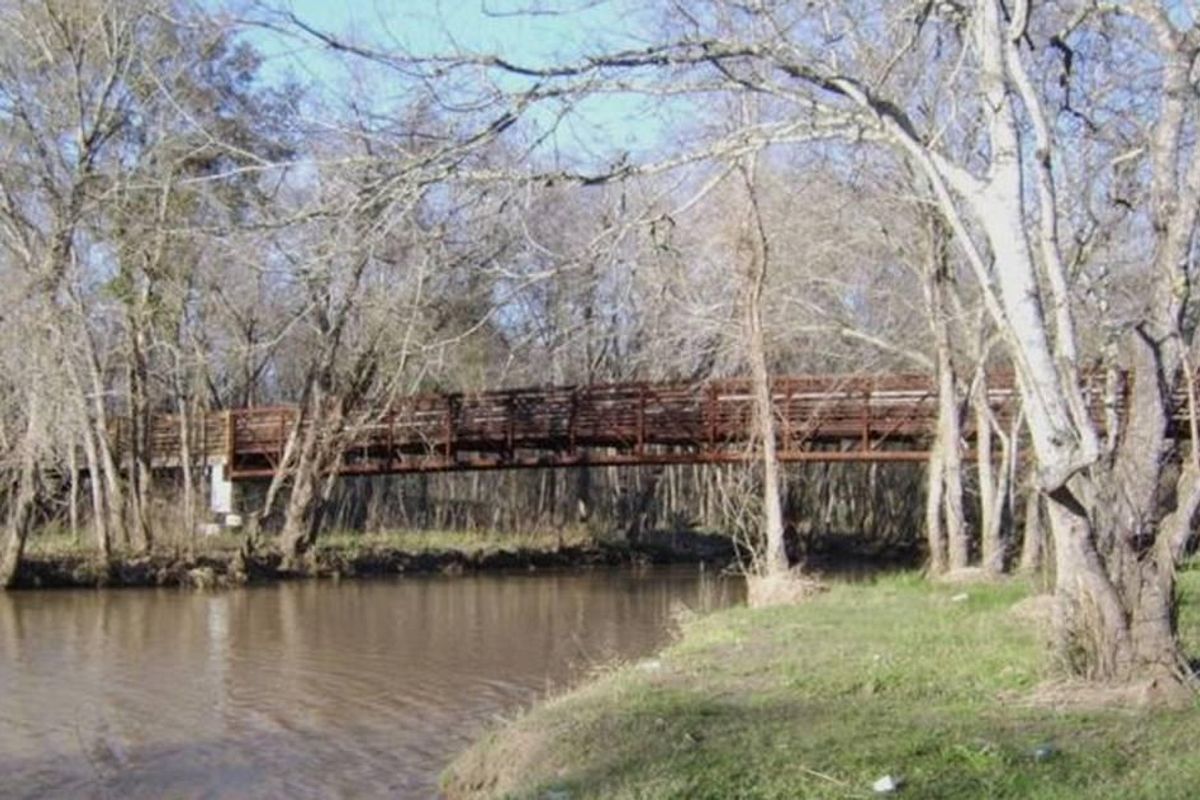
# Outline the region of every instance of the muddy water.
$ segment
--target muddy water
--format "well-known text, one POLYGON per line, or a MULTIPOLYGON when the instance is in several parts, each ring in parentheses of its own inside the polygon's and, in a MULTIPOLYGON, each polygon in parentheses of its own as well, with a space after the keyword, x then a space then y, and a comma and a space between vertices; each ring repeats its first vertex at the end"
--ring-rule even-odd
POLYGON ((333 582, 300 582, 219 593, 143 590, 0 593, 0 797, 119 798, 230 798, 431 797, 444 764, 490 721, 530 703, 550 689, 614 659, 643 657, 666 641, 675 611, 721 606, 742 598, 743 586, 687 569, 670 569, 333 582))

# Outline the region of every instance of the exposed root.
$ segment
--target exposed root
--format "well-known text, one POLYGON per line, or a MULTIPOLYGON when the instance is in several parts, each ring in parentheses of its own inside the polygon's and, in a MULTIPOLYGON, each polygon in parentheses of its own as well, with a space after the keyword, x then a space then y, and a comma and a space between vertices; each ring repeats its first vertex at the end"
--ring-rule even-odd
POLYGON ((1150 679, 1125 683, 1100 683, 1076 679, 1066 679, 1050 681, 1041 684, 1025 695, 1014 695, 1008 699, 1016 703, 1032 707, 1069 711, 1083 711, 1109 709, 1141 710, 1160 709, 1182 710, 1193 706, 1197 698, 1195 691, 1184 682, 1171 676, 1162 676, 1150 679))

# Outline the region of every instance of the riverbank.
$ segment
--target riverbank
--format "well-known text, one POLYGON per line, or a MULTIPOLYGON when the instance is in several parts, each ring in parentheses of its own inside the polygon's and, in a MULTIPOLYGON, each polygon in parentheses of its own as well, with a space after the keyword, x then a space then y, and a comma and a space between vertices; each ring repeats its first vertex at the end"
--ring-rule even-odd
MULTIPOLYGON (((1147 711, 1133 700, 1126 708, 1107 707, 1066 685, 1049 685, 1043 625, 1027 585, 931 586, 910 573, 860 585, 839 585, 801 606, 753 610, 739 607, 686 623, 678 642, 654 658, 611 670, 571 692, 551 700, 481 739, 448 768, 442 786, 452 800, 483 798, 860 798, 876 796, 871 785, 888 774, 902 783, 898 795, 925 798, 1186 798, 1200 785, 1200 753, 1192 743, 1200 709, 1147 711)), ((1192 653, 1200 646, 1200 572, 1181 574, 1183 633, 1192 653)))
POLYGON ((458 574, 471 572, 707 562, 724 566, 733 556, 732 545, 723 537, 690 533, 651 533, 638 543, 599 541, 577 531, 530 534, 479 533, 448 531, 400 531, 381 534, 338 533, 322 537, 309 554, 304 571, 283 570, 281 554, 268 542, 248 556, 241 551, 239 539, 228 534, 197 540, 190 555, 182 546, 142 555, 120 552, 106 565, 99 562, 90 549, 63 537, 49 537, 33 542, 19 572, 16 589, 159 587, 219 588, 302 578, 346 578, 405 574, 458 574))

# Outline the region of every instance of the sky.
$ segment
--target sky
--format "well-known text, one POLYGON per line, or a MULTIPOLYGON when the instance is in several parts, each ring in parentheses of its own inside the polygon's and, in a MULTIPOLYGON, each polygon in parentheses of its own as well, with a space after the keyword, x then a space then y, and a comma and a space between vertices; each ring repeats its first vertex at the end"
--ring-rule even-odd
MULTIPOLYGON (((341 0, 275 0, 274 6, 289 11, 307 25, 385 51, 429 55, 465 51, 502 54, 511 61, 531 65, 571 62, 590 50, 640 47, 648 44, 638 33, 637 14, 623 0, 341 0)), ((609 95, 584 102, 557 128, 544 149, 578 165, 608 163, 624 152, 636 157, 650 156, 668 140, 672 123, 648 98, 625 95, 609 95)), ((265 57, 263 73, 267 80, 293 79, 326 96, 337 98, 353 67, 313 39, 304 40, 260 29, 247 36, 265 57)), ((553 114, 549 108, 533 115, 530 121, 546 130, 552 126, 553 114)), ((381 89, 381 102, 387 102, 386 89, 381 89)))

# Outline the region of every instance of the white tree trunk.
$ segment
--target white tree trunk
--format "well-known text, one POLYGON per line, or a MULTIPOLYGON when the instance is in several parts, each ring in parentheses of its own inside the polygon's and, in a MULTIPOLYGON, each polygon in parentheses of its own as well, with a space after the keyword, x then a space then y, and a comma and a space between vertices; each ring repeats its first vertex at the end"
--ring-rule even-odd
POLYGON ((744 235, 745 281, 745 331, 754 402, 754 436, 761 453, 764 548, 761 569, 766 576, 785 574, 790 568, 785 543, 780 479, 772 385, 767 360, 762 304, 769 261, 769 245, 758 205, 754 175, 755 165, 752 161, 743 171, 750 207, 744 235))

